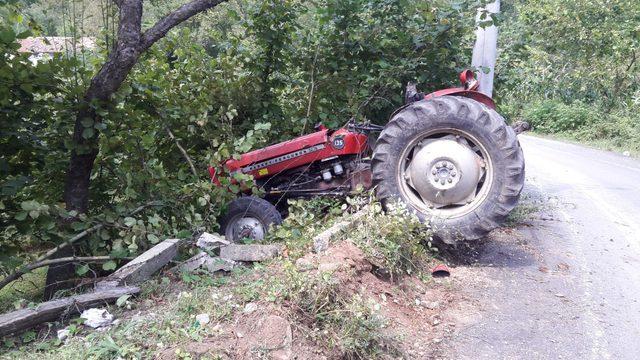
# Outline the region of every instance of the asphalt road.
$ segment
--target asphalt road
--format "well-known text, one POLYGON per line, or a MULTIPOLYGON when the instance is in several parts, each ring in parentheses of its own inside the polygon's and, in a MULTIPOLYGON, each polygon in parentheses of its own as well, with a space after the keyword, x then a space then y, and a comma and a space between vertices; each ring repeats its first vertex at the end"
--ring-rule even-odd
POLYGON ((469 311, 460 311, 458 328, 446 343, 445 358, 469 359, 640 359, 640 161, 617 154, 530 136, 519 136, 525 155, 527 178, 524 203, 536 204, 537 213, 524 220, 525 224, 513 230, 498 231, 462 257, 453 275, 469 302, 469 311))

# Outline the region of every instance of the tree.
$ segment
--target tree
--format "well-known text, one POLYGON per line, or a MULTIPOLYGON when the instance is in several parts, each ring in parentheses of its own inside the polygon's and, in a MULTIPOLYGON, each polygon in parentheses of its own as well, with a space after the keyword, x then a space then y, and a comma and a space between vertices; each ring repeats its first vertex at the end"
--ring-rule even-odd
POLYGON ((101 114, 107 107, 111 96, 119 89, 143 53, 150 48, 153 44, 166 35, 168 31, 197 14, 212 8, 227 0, 193 0, 181 6, 161 19, 150 28, 143 32, 142 27, 143 0, 113 0, 119 9, 119 25, 116 42, 106 61, 100 70, 92 79, 90 84, 85 93, 76 117, 73 134, 74 147, 72 150, 65 182, 64 199, 67 209, 82 213, 86 212, 88 208, 90 177, 98 151, 99 126, 101 114))

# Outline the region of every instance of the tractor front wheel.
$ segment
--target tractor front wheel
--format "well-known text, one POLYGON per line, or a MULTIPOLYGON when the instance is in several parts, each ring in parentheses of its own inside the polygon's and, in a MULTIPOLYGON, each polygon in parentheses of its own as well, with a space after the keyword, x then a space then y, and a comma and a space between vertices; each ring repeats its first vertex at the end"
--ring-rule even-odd
POLYGON ((377 196, 387 209, 393 202, 402 202, 424 222, 429 221, 433 227, 436 237, 447 243, 480 238, 501 224, 517 203, 524 183, 524 157, 515 133, 497 112, 472 99, 452 96, 444 96, 433 99, 416 102, 399 111, 386 126, 377 141, 372 160, 373 181, 377 196))
POLYGON ((227 212, 220 222, 221 228, 221 233, 225 235, 226 240, 233 242, 239 242, 240 240, 247 239, 258 242, 262 241, 271 225, 278 225, 282 223, 282 217, 274 205, 263 199, 251 196, 244 196, 236 199, 230 202, 227 207, 227 212))

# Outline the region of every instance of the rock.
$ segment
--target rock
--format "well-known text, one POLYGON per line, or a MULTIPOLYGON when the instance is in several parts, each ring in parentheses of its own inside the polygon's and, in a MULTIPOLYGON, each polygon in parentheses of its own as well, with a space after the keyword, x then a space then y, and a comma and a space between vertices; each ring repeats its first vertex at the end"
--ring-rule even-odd
POLYGON ((437 301, 433 301, 435 302, 431 302, 426 305, 427 308, 432 310, 436 309, 440 307, 440 303, 437 301))
POLYGON ((96 329, 101 327, 105 327, 111 325, 114 319, 113 315, 109 313, 106 309, 93 308, 83 311, 80 317, 86 320, 82 323, 85 325, 96 329))
POLYGON ((126 284, 132 284, 139 283, 146 280, 154 273, 171 261, 177 254, 179 239, 168 239, 159 243, 122 267, 115 272, 96 284, 95 290, 108 289, 126 284))
POLYGON ((209 271, 211 272, 224 271, 229 272, 238 264, 234 261, 220 258, 216 257, 212 257, 205 262, 203 266, 209 271))
POLYGON ((277 256, 280 252, 282 248, 280 245, 260 245, 256 244, 250 245, 231 244, 220 248, 220 257, 223 259, 235 261, 244 261, 251 262, 268 260, 277 256))
POLYGON ((358 220, 364 216, 368 212, 366 207, 356 213, 350 216, 345 220, 338 222, 326 230, 319 234, 313 238, 314 248, 314 252, 318 253, 322 253, 328 249, 330 240, 335 237, 342 232, 347 230, 355 225, 358 220))
POLYGON ((210 322, 210 318, 208 314, 204 313, 203 313, 196 316, 196 321, 201 325, 205 325, 209 323, 210 322))
POLYGON ((226 240, 221 236, 216 234, 211 234, 204 231, 196 241, 196 246, 202 249, 206 250, 210 250, 221 247, 221 246, 225 246, 230 244, 230 242, 226 240))
POLYGON ((253 303, 247 303, 244 308, 243 312, 248 314, 253 312, 257 310, 258 308, 257 304, 253 303))
POLYGON ((296 268, 300 271, 308 271, 313 269, 317 267, 316 266, 312 260, 305 257, 301 257, 303 258, 299 258, 296 262, 296 268))
POLYGON ((319 253, 321 253, 327 250, 329 246, 329 242, 330 238, 335 234, 331 234, 328 236, 324 235, 324 233, 319 234, 321 235, 316 236, 313 240, 314 248, 314 252, 319 253))
POLYGON ((341 264, 339 263, 323 263, 318 266, 318 271, 323 272, 333 272, 337 270, 341 267, 341 264))
POLYGON ((58 332, 57 333, 57 338, 61 341, 63 341, 67 339, 70 335, 70 330, 67 328, 56 331, 58 332))
POLYGON ((623 156, 628 157, 632 154, 628 151, 624 151, 623 154, 623 156))

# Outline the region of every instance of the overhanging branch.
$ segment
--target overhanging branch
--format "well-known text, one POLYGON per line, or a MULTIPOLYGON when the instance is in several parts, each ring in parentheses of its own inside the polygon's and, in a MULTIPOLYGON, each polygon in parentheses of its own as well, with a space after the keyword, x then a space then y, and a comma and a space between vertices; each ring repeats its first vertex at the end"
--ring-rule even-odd
POLYGON ((169 30, 199 13, 208 10, 228 0, 194 0, 183 5, 160 20, 143 34, 141 39, 139 48, 140 52, 143 52, 160 39, 165 36, 169 30))

